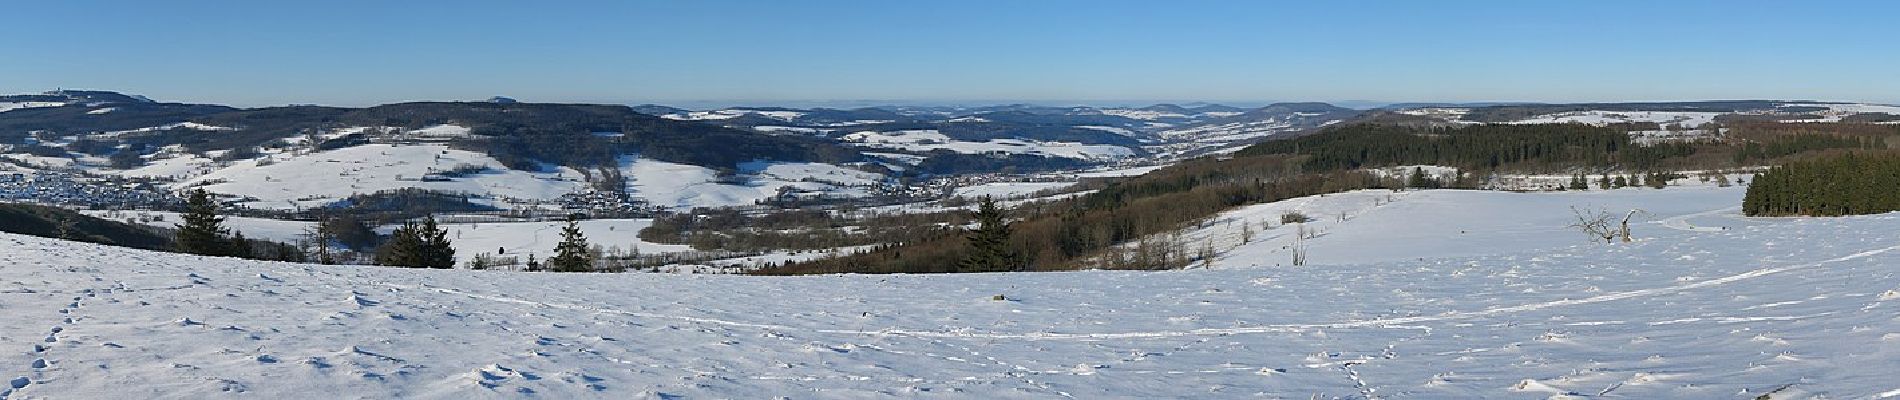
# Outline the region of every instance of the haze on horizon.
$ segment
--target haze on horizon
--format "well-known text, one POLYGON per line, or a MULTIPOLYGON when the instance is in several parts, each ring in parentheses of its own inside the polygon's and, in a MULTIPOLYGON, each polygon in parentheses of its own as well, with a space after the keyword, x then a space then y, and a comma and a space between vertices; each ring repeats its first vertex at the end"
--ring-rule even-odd
POLYGON ((1272 102, 1277 101, 1468 102, 1489 101, 1561 102, 1764 98, 1900 102, 1900 27, 1887 20, 1900 2, 1640 1, 1562 2, 1470 1, 1451 2, 1043 1, 884 2, 880 1, 717 1, 570 2, 553 6, 497 1, 336 2, 138 1, 29 2, 10 5, 0 20, 11 32, 0 54, 0 93, 38 92, 62 87, 116 90, 166 100, 251 106, 310 103, 352 106, 415 100, 469 100, 504 95, 527 101, 688 104, 861 103, 1138 103, 1146 101, 1272 102))

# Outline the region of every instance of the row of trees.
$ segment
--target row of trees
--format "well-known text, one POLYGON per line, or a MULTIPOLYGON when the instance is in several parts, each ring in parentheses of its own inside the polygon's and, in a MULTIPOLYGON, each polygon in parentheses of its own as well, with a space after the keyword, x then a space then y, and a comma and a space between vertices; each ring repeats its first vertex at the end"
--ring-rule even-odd
POLYGON ((1881 213, 1900 210, 1900 151, 1847 153, 1790 162, 1773 168, 1755 177, 1743 200, 1744 213, 1753 216, 1834 216, 1881 213))
MULTIPOLYGON (((245 238, 241 232, 233 233, 223 225, 224 217, 219 214, 218 205, 206 191, 198 189, 188 193, 185 212, 174 236, 173 248, 180 252, 211 256, 225 256, 298 262, 306 261, 305 252, 293 245, 245 238)), ((374 261, 380 265, 404 267, 446 269, 455 267, 456 262, 455 251, 445 229, 441 227, 433 216, 427 216, 421 223, 405 222, 376 250, 374 261)), ((530 256, 526 269, 562 272, 595 272, 596 257, 578 225, 578 220, 570 218, 562 233, 562 239, 554 249, 555 255, 544 265, 530 256)), ((328 244, 343 237, 339 232, 350 232, 350 236, 362 235, 368 228, 358 220, 346 219, 327 220, 320 225, 315 239, 319 261, 325 264, 334 263, 328 244)))

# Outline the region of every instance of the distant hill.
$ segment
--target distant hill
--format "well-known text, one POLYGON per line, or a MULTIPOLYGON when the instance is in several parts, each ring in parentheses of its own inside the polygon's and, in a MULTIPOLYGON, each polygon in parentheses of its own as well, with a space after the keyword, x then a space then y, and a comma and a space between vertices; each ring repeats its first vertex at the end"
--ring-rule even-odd
POLYGON ((12 203, 0 203, 0 232, 12 233, 153 250, 167 250, 171 245, 170 235, 154 228, 98 218, 55 207, 12 203))

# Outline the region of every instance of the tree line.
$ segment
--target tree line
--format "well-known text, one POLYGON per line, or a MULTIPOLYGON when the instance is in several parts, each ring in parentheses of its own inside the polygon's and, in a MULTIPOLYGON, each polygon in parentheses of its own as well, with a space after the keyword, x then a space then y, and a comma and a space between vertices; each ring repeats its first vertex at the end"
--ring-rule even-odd
POLYGON ((1749 216, 1836 216, 1883 213, 1900 210, 1900 152, 1890 151, 1849 152, 1788 162, 1756 175, 1743 200, 1743 210, 1749 216))

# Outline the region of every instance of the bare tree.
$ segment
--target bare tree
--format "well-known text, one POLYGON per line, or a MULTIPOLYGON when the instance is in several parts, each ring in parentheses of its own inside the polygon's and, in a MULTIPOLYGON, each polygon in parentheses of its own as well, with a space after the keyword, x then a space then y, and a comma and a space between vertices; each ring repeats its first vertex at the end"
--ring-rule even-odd
POLYGON ((1600 239, 1607 243, 1614 243, 1619 237, 1624 242, 1632 242, 1629 221, 1642 210, 1631 210, 1619 221, 1615 215, 1607 210, 1600 209, 1592 210, 1581 209, 1573 206, 1571 208, 1576 219, 1574 223, 1567 226, 1581 231, 1592 237, 1592 241, 1600 239))

